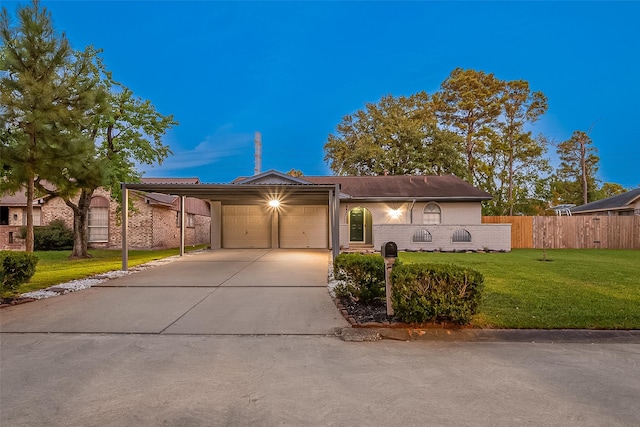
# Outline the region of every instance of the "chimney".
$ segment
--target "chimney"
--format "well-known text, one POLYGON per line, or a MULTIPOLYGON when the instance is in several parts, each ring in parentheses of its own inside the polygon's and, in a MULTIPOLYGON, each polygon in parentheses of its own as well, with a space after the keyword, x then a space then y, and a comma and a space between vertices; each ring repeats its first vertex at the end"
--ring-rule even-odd
POLYGON ((261 133, 256 131, 254 140, 255 146, 255 152, 254 156, 255 158, 255 162, 254 175, 257 175, 261 173, 262 150, 261 133))

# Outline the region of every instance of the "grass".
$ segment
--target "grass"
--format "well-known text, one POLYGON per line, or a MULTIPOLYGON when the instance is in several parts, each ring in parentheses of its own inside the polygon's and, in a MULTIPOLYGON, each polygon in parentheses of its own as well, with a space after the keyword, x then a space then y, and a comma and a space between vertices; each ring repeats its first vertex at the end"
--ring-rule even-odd
MULTIPOLYGON (((39 251, 33 252, 39 257, 36 272, 29 283, 23 284, 18 290, 18 294, 37 290, 76 279, 80 279, 114 270, 118 270, 122 268, 121 250, 88 250, 94 258, 75 260, 68 260, 69 251, 39 251)), ((129 267, 180 254, 178 248, 163 250, 129 250, 129 267)), ((186 251, 201 249, 204 245, 186 248, 186 251)))
POLYGON ((521 249, 506 253, 400 253, 400 261, 408 263, 426 262, 449 263, 471 267, 483 273, 485 280, 485 288, 479 314, 474 317, 472 324, 477 327, 490 328, 541 328, 545 329, 568 328, 619 329, 640 329, 640 251, 626 250, 547 250, 547 262, 542 261, 542 250, 521 249))

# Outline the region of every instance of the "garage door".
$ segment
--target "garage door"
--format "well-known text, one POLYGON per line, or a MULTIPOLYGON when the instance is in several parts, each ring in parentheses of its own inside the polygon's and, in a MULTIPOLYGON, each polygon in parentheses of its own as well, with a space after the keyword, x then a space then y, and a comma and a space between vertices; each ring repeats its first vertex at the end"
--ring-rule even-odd
POLYGON ((279 220, 280 248, 327 248, 328 231, 327 206, 310 206, 288 206, 281 211, 279 220))
POLYGON ((240 205, 228 205, 223 207, 223 216, 222 243, 224 248, 271 248, 271 212, 266 209, 262 206, 240 205))

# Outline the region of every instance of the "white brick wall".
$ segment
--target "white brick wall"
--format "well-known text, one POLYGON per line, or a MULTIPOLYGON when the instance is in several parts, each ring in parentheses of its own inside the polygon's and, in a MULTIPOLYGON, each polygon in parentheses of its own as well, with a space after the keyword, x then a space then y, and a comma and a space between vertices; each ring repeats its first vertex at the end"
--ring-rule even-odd
POLYGON ((373 225, 373 247, 379 250, 382 244, 389 241, 395 242, 400 250, 424 250, 428 251, 437 250, 447 251, 460 250, 492 250, 511 251, 511 224, 473 224, 471 225, 373 225), (432 238, 432 242, 420 243, 412 242, 413 235, 417 231, 423 229, 430 231, 432 238), (453 233, 459 229, 466 229, 471 235, 471 242, 452 242, 453 233))

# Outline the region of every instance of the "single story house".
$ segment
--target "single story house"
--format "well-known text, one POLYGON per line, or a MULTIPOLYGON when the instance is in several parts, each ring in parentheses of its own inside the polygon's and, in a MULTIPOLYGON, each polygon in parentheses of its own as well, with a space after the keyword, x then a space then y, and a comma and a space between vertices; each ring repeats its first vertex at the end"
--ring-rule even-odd
MULTIPOLYGON (((180 225, 179 198, 167 194, 130 192, 135 212, 130 213, 129 246, 136 249, 160 249, 180 246, 180 225)), ((89 248, 109 248, 120 249, 122 246, 120 218, 117 213, 118 205, 111 197, 110 192, 100 187, 94 192, 89 213, 89 248)), ((0 197, 0 250, 6 249, 19 250, 24 249, 24 240, 19 238, 21 228, 26 225, 26 198, 25 191, 0 197)), ((210 244, 210 204, 200 199, 187 198, 185 205, 185 245, 210 244)), ((43 197, 34 200, 33 218, 35 226, 46 225, 55 220, 62 220, 70 229, 73 224, 73 212, 60 197, 43 197)), ((141 182, 151 184, 165 183, 180 184, 200 184, 199 178, 143 178, 141 182)))
MULTIPOLYGON (((396 242, 399 250, 452 251, 465 250, 492 250, 509 251, 511 247, 510 224, 481 224, 481 202, 491 199, 491 195, 452 175, 440 176, 313 176, 293 177, 274 170, 248 177, 241 177, 228 184, 122 184, 125 189, 197 198, 208 201, 211 206, 211 248, 313 248, 332 249, 335 256, 340 250, 355 249, 378 249, 387 241, 396 242)), ((123 217, 123 228, 126 234, 127 218, 123 217)))
POLYGON ((571 215, 577 215, 608 216, 627 216, 640 215, 640 186, 627 192, 571 208, 571 215))

